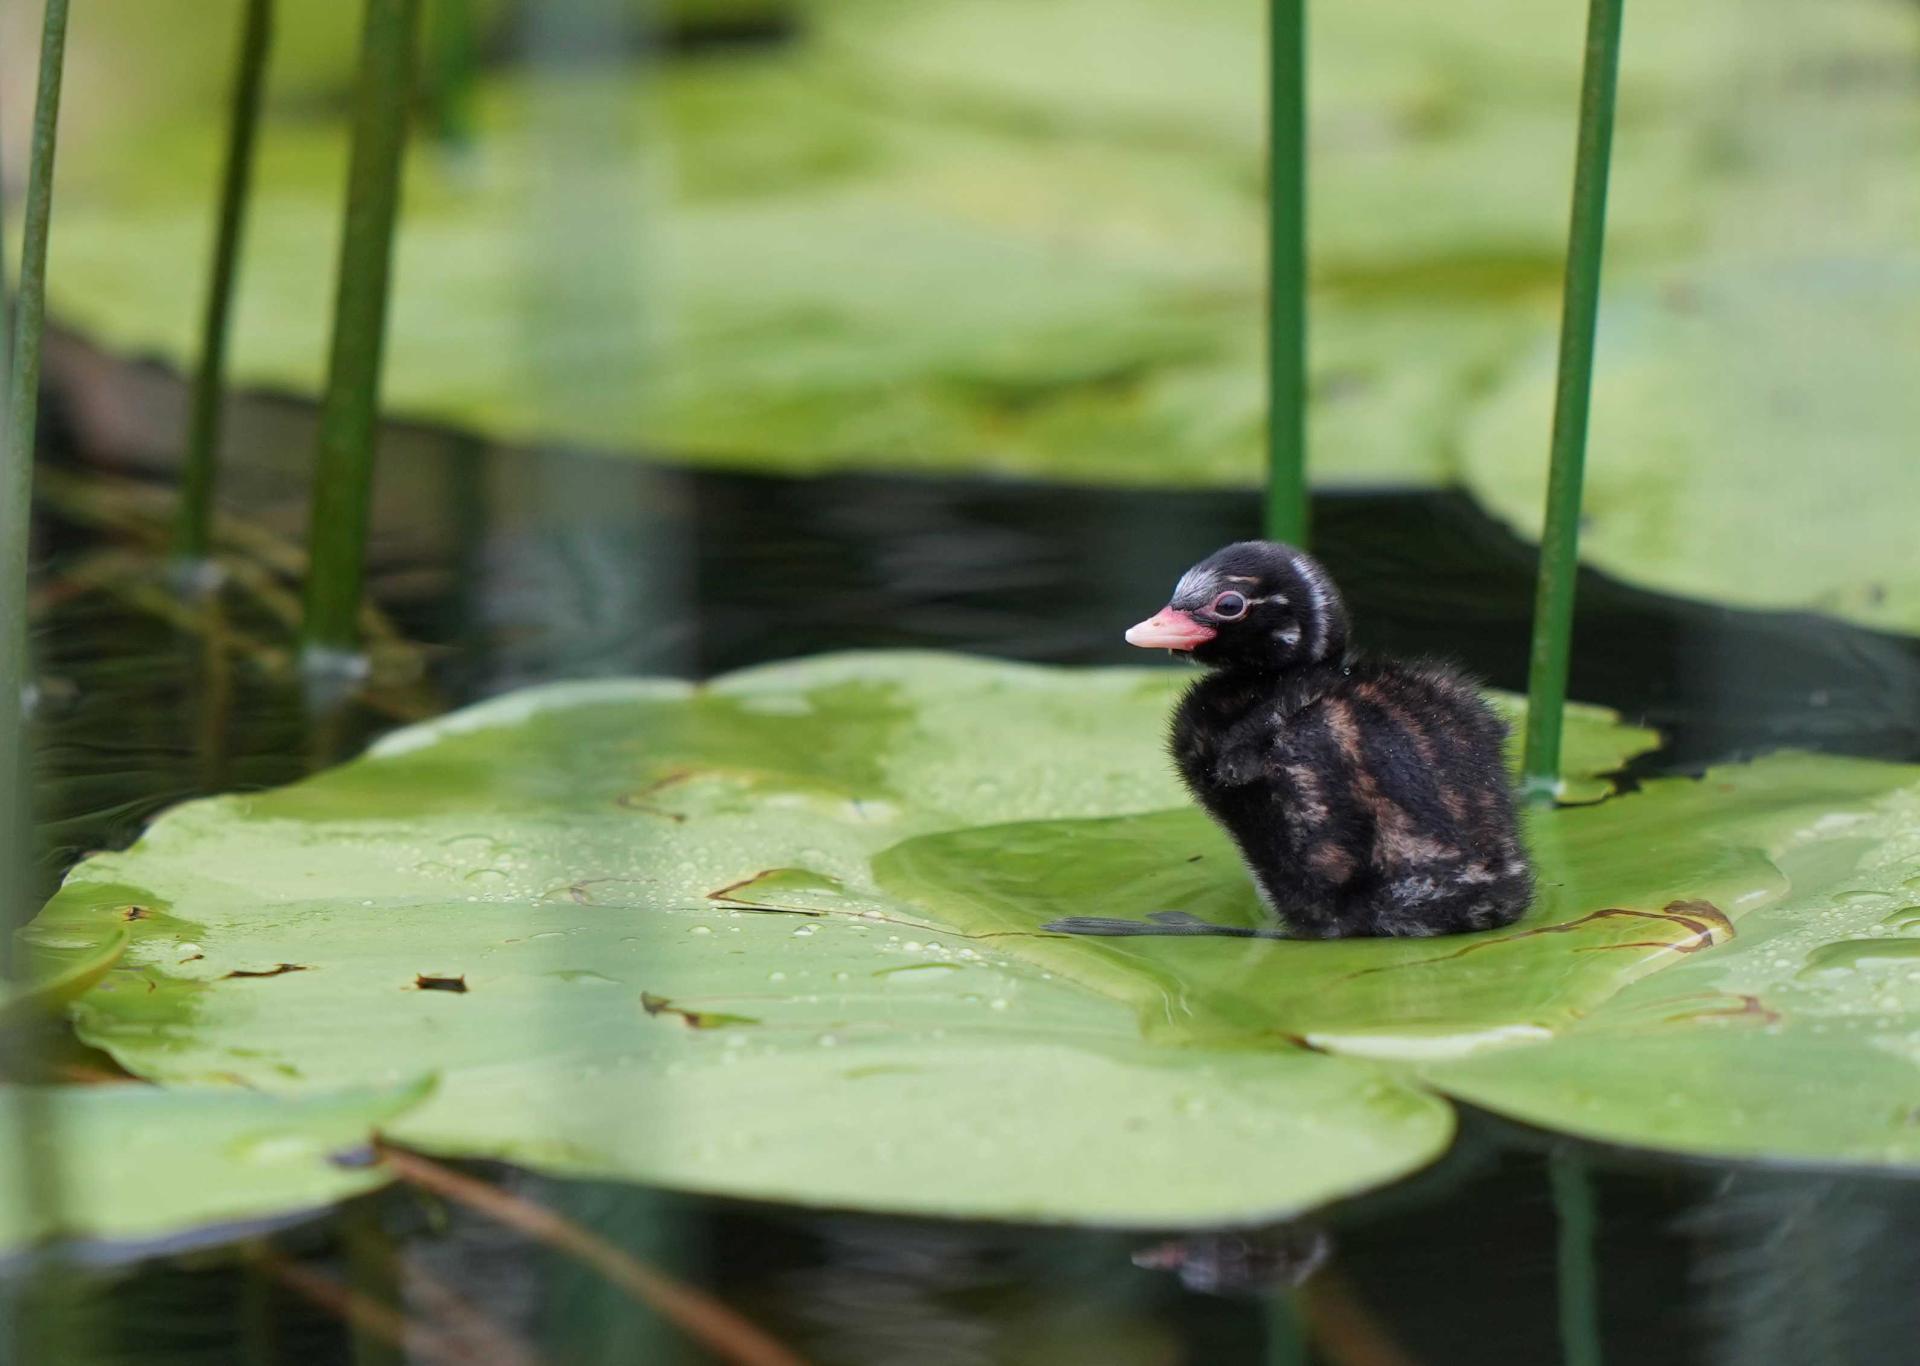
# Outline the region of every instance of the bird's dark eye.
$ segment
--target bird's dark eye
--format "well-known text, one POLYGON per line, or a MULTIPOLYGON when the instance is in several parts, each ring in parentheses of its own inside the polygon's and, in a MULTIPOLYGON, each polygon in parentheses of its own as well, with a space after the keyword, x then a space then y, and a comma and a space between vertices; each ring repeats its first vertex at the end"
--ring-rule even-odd
POLYGON ((1246 613, 1248 606, 1247 600, 1242 594, 1232 591, 1227 591, 1218 595, 1209 607, 1209 614, 1220 619, 1237 619, 1246 613))

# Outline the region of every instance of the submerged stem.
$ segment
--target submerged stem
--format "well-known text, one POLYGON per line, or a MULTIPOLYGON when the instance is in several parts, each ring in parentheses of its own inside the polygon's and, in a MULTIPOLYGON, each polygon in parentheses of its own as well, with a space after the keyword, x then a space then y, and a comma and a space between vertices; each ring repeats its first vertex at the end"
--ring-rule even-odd
POLYGON ((1596 1201, 1585 1159, 1568 1150, 1549 1156, 1549 1175, 1558 1225, 1558 1312, 1565 1366, 1602 1366, 1597 1270, 1595 1253, 1596 1201))
POLYGON ((713 1297, 661 1273, 600 1236, 547 1207, 481 1182, 414 1152, 382 1143, 378 1149, 385 1164, 398 1178, 496 1220, 581 1261, 679 1327, 685 1334, 718 1358, 744 1366, 803 1366, 798 1356, 713 1297))

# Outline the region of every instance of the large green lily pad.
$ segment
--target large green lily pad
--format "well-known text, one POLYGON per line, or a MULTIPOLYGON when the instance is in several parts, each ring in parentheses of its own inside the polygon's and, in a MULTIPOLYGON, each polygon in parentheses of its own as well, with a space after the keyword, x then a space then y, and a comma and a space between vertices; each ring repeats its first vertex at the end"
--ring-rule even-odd
MULTIPOLYGON (((1745 946, 1757 923, 1774 956, 1825 952, 1821 935, 1779 939, 1787 907, 1838 918, 1863 863, 1905 856, 1920 774, 1858 761, 1785 758, 1540 814, 1532 830, 1544 895, 1519 927, 1468 939, 1334 943, 1069 939, 1039 931, 1053 915, 1182 909, 1249 921, 1258 910, 1224 839, 1187 807, 1158 747, 1178 672, 1049 670, 937 656, 849 655, 741 673, 704 687, 647 681, 538 688, 394 735, 364 759, 279 792, 193 803, 168 814, 130 851, 87 860, 42 915, 35 933, 75 940, 122 925, 127 904, 146 905, 126 960, 74 1007, 79 1032, 138 1074, 172 1087, 229 1081, 291 1094, 436 1076, 433 1094, 389 1123, 389 1133, 428 1149, 734 1195, 933 1214, 1131 1224, 1200 1223, 1278 1215, 1398 1178, 1447 1146, 1452 1068, 1524 1079, 1541 1053, 1587 1040, 1616 1003, 1745 946)), ((1860 1141, 1860 1102, 1831 1105, 1794 1152, 1829 1160, 1916 1161, 1920 1150, 1860 1141)), ((1576 710, 1573 754, 1587 791, 1649 736, 1576 710)), ((1602 1115, 1623 1140, 1668 1147, 1664 1130, 1635 1124, 1670 1088, 1609 1094, 1602 1115)), ((1701 1090, 1688 1103, 1689 1151, 1746 1151, 1701 1090)), ((1862 1031, 1824 1042, 1893 1078, 1912 1062, 1862 1031)), ((1714 1000, 1664 1029, 1713 1044, 1729 1026, 1714 1000)), ((1550 1094, 1527 1117, 1590 1132, 1592 1115, 1550 1094)), ((1822 989, 1850 1008, 1854 992, 1838 975, 1822 989)))
MULTIPOLYGON (((436 1149, 731 1193, 927 1212, 1137 1223, 1205 1221, 1299 1208, 1398 1177, 1444 1149, 1452 1124, 1444 1104, 1365 1062, 1197 1039, 1173 1052, 1139 1031, 1135 1003, 1090 991, 993 933, 945 923, 876 876, 890 846, 999 821, 1083 820, 1166 808, 1183 800, 1160 748, 1165 712, 1184 677, 1165 671, 1056 672, 936 656, 850 656, 737 675, 705 689, 661 682, 558 687, 505 699, 390 738, 369 758, 283 792, 190 804, 159 820, 133 851, 88 860, 36 925, 37 936, 78 939, 110 925, 134 930, 129 959, 77 1007, 80 1031, 143 1076, 174 1085, 232 1081, 283 1092, 439 1076, 435 1094, 391 1126, 395 1136, 436 1149), (800 904, 800 914, 751 909, 768 896, 800 904)), ((1572 729, 1583 774, 1610 767, 1649 738, 1580 711, 1572 729)))

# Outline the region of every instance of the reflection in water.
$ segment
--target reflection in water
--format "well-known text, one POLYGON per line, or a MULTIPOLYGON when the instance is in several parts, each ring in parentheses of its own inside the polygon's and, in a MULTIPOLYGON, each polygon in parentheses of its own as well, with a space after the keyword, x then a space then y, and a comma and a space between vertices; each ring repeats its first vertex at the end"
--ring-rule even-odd
POLYGON ((1911 1359, 1913 1344, 1920 1343, 1920 1244, 1913 1235, 1920 1222, 1920 1193, 1909 1183, 1733 1170, 1677 1223, 1697 1243, 1690 1292, 1697 1296, 1710 1366, 1731 1366, 1762 1360, 1777 1366, 1823 1366, 1911 1359))

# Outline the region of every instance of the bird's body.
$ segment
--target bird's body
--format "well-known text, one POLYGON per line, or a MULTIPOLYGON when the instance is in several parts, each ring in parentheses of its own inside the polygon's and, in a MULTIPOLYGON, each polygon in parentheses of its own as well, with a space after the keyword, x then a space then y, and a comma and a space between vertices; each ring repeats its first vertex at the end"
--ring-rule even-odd
POLYGON ((1263 931, 1212 925, 1170 912, 1143 922, 1074 916, 1049 928, 1093 934, 1229 934, 1247 937, 1427 936, 1493 928, 1517 920, 1531 902, 1532 882, 1503 757, 1505 727, 1470 682, 1446 665, 1363 660, 1348 652, 1346 611, 1324 570, 1302 552, 1272 542, 1231 545, 1187 573, 1167 610, 1128 633, 1133 643, 1186 650, 1211 670, 1188 691, 1173 716, 1170 751, 1188 790, 1233 840, 1278 925, 1263 931))

